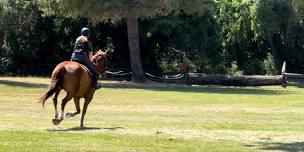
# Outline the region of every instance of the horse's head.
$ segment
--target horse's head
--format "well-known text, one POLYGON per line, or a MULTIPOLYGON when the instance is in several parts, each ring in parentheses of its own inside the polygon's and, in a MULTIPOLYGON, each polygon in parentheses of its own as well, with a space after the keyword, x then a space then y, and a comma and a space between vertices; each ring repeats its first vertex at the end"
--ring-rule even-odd
POLYGON ((106 57, 107 55, 107 51, 104 52, 104 51, 99 50, 99 51, 95 53, 96 54, 92 57, 92 61, 95 66, 97 71, 101 74, 105 74, 107 66, 107 61, 106 57))

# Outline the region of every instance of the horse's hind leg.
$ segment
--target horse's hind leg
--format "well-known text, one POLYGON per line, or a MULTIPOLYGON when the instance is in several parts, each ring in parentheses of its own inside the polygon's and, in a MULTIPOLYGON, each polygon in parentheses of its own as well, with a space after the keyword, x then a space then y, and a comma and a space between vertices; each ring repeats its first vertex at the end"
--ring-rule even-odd
POLYGON ((81 110, 80 109, 80 98, 78 97, 74 97, 74 101, 76 109, 76 112, 66 113, 66 117, 68 118, 73 117, 78 114, 79 114, 81 110))
POLYGON ((59 87, 55 92, 54 99, 53 97, 53 102, 55 110, 55 119, 59 118, 58 117, 57 102, 58 104, 57 100, 58 102, 57 98, 58 100, 58 96, 61 90, 59 87))
POLYGON ((84 117, 86 113, 87 108, 93 97, 94 91, 92 94, 87 97, 85 97, 85 100, 82 112, 81 120, 80 125, 81 128, 84 128, 83 121, 84 121, 84 117))
POLYGON ((64 110, 66 105, 68 101, 69 101, 74 97, 69 93, 67 93, 66 97, 62 100, 61 107, 61 115, 60 120, 63 120, 64 118, 64 110))
POLYGON ((60 119, 53 119, 53 123, 54 125, 58 125, 64 118, 64 110, 66 103, 72 99, 72 95, 68 93, 67 94, 66 96, 63 100, 62 98, 61 109, 61 115, 60 119))

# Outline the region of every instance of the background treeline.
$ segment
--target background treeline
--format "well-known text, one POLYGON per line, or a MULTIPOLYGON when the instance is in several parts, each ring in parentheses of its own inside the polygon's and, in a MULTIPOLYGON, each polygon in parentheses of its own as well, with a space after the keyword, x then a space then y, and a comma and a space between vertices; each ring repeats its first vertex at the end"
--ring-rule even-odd
MULTIPOLYGON (((304 73, 304 36, 303 13, 301 3, 293 0, 219 0, 213 2, 208 11, 203 14, 197 14, 187 15, 181 10, 174 11, 167 16, 140 19, 139 23, 140 47, 144 71, 156 74, 164 72, 179 72, 182 61, 187 63, 191 72, 242 74, 279 74, 283 61, 287 61, 289 72, 304 73), (187 59, 183 61, 184 54, 187 59)), ((56 64, 64 60, 69 60, 73 49, 74 42, 79 34, 82 27, 87 26, 92 30, 91 39, 93 43, 94 50, 107 49, 111 51, 108 63, 110 70, 119 70, 130 71, 130 62, 126 21, 109 20, 105 22, 91 23, 85 18, 70 18, 59 16, 45 16, 38 7, 34 0, 8 0, 0 2, 0 75, 49 75, 56 64)))

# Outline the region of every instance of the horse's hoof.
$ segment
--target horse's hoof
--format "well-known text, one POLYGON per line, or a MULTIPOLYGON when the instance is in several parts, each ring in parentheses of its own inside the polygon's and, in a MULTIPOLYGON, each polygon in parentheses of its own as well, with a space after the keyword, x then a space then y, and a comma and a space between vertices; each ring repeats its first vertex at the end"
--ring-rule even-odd
POLYGON ((57 125, 61 123, 60 122, 63 120, 57 119, 52 119, 52 121, 53 125, 57 125))
POLYGON ((70 118, 74 116, 73 115, 72 113, 66 113, 66 118, 70 118))

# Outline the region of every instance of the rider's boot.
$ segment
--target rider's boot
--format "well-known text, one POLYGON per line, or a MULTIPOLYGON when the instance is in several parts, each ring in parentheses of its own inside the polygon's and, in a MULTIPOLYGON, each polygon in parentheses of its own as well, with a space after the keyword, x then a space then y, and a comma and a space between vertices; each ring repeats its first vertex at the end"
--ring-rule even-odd
POLYGON ((95 90, 97 90, 101 88, 101 84, 97 82, 96 82, 94 86, 95 86, 95 90))

